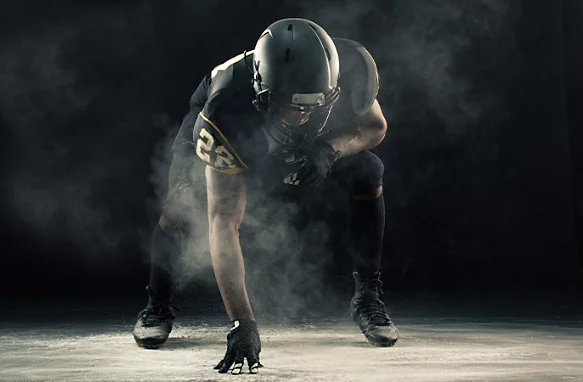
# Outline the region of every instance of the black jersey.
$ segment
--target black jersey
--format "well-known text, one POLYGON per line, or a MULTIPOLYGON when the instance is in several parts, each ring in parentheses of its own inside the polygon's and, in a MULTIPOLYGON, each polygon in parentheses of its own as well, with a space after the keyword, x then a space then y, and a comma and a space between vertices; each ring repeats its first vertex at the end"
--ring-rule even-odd
MULTIPOLYGON (((215 169, 225 173, 239 173, 255 165, 260 161, 268 157, 271 152, 269 142, 262 129, 264 123, 263 116, 255 108, 252 102, 256 97, 252 84, 252 74, 253 50, 239 55, 214 68, 191 98, 191 109, 196 105, 202 106, 194 124, 193 137, 197 156, 215 169)), ((324 130, 333 131, 335 127, 346 124, 367 112, 376 98, 379 88, 379 75, 374 60, 368 51, 358 42, 345 39, 333 39, 338 52, 340 64, 340 74, 339 85, 341 90, 340 97, 334 106, 324 130)))

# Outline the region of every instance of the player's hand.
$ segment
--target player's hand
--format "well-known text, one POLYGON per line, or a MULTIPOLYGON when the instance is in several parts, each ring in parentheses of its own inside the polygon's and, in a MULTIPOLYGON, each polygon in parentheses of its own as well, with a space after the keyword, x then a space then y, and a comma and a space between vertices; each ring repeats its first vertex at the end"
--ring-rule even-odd
POLYGON ((260 338, 255 321, 247 319, 237 319, 233 321, 233 325, 227 337, 227 350, 224 358, 213 368, 220 373, 226 373, 231 369, 231 374, 240 374, 242 370, 245 358, 247 360, 250 374, 256 374, 258 370, 262 366, 259 361, 259 355, 261 348, 260 338))
POLYGON ((340 157, 340 152, 335 150, 326 142, 317 140, 310 145, 299 150, 291 159, 286 162, 291 163, 299 163, 303 162, 299 169, 287 175, 284 179, 284 183, 292 185, 299 185, 311 187, 316 186, 322 182, 331 172, 333 163, 340 157))

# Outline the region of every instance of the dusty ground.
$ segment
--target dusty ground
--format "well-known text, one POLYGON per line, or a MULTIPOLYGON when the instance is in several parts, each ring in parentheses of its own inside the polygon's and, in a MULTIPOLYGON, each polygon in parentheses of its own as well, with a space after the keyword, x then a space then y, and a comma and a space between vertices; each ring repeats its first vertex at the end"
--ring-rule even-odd
POLYGON ((45 320, 30 316, 18 320, 13 310, 0 317, 0 381, 224 381, 228 380, 283 381, 583 381, 583 322, 579 319, 557 319, 547 320, 508 317, 481 319, 474 317, 424 313, 403 310, 392 313, 401 330, 401 339, 394 348, 374 348, 367 344, 355 325, 344 317, 332 319, 298 319, 276 324, 261 325, 263 349, 262 360, 265 366, 258 375, 218 375, 212 368, 222 356, 225 350, 226 320, 222 315, 185 312, 178 317, 177 326, 164 350, 143 350, 134 344, 131 332, 136 312, 126 307, 122 309, 96 309, 95 312, 62 308, 61 313, 45 320))

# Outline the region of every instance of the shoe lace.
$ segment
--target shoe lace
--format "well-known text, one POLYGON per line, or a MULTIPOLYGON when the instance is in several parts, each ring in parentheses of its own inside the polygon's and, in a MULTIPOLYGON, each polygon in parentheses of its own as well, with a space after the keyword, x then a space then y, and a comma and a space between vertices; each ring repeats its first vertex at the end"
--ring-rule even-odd
POLYGON ((150 327, 157 326, 166 321, 175 318, 173 311, 180 311, 180 309, 170 302, 161 302, 146 308, 143 310, 140 316, 140 319, 144 327, 150 327))
POLYGON ((360 295, 357 301, 358 308, 368 319, 371 324, 378 326, 388 326, 392 323, 387 315, 385 305, 380 298, 379 294, 383 294, 381 287, 383 286, 382 281, 378 279, 374 279, 370 281, 370 290, 365 291, 362 285, 360 287, 360 295))

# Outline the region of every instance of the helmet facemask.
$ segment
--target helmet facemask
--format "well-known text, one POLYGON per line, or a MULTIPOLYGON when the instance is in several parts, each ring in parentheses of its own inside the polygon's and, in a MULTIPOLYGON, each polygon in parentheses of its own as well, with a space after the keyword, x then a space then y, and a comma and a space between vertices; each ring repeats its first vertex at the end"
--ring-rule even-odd
POLYGON ((327 95, 321 94, 294 94, 290 103, 277 98, 274 92, 263 84, 255 82, 255 86, 263 88, 256 93, 256 97, 253 103, 258 111, 265 117, 269 134, 277 143, 294 149, 311 143, 319 136, 326 132, 324 128, 334 105, 340 95, 340 88, 335 89, 327 95))

